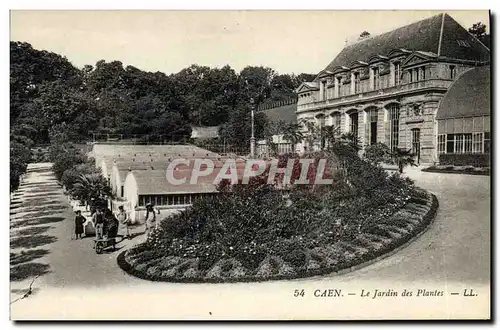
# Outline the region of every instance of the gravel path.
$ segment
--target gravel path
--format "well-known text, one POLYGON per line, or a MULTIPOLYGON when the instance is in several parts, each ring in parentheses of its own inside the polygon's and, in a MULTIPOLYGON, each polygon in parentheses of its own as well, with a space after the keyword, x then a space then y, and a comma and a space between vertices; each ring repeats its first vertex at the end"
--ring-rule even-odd
MULTIPOLYGON (((416 180, 418 185, 433 192, 439 198, 440 206, 434 225, 415 242, 400 252, 371 266, 340 276, 335 275, 297 280, 244 284, 178 284, 150 282, 134 278, 124 273, 116 264, 117 252, 98 255, 92 249, 92 239, 70 241, 74 216, 66 198, 50 173, 50 164, 30 164, 28 174, 13 198, 11 206, 11 234, 11 244, 23 229, 40 228, 33 237, 44 237, 30 249, 41 250, 32 256, 38 257, 24 264, 37 263, 34 269, 42 274, 36 281, 34 295, 12 304, 12 319, 72 319, 76 318, 109 319, 265 319, 342 318, 439 318, 464 318, 489 317, 490 233, 490 177, 450 174, 424 173, 417 168, 407 169, 407 175, 416 180), (402 301, 395 299, 382 302, 378 299, 358 300, 362 289, 371 291, 387 289, 402 290, 444 290, 446 298, 415 298, 402 301), (18 208, 21 213, 12 208, 36 201, 47 203, 45 207, 63 207, 44 217, 39 217, 35 226, 28 208, 18 208), (314 297, 317 289, 319 293, 329 289, 339 289, 356 294, 340 299, 314 297), (478 297, 449 296, 450 292, 461 292, 468 288, 480 293, 478 297), (305 291, 305 297, 292 297, 296 289, 305 291)), ((12 300, 24 293, 18 290, 28 288, 30 280, 11 281, 12 300)), ((125 242, 124 247, 141 241, 145 238, 141 235, 125 242)), ((11 251, 16 252, 27 248, 18 248, 11 251)))

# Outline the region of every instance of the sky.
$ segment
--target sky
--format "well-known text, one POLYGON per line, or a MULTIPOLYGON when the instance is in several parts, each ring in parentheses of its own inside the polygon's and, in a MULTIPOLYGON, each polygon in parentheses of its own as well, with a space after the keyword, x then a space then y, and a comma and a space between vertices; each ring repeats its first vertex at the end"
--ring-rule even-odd
MULTIPOLYGON (((51 51, 67 57, 77 68, 87 64, 93 64, 102 59, 109 61, 117 60, 146 71, 161 71, 168 74, 177 72, 193 64, 217 67, 229 65, 237 71, 249 65, 270 67, 281 73, 318 73, 332 61, 345 45, 347 40, 353 40, 365 30, 374 35, 383 33, 404 25, 438 14, 443 11, 235 11, 125 11, 84 10, 62 11, 18 11, 11 11, 10 40, 27 42, 37 49, 51 51)), ((466 28, 479 21, 489 26, 489 12, 484 11, 445 11, 466 28)))

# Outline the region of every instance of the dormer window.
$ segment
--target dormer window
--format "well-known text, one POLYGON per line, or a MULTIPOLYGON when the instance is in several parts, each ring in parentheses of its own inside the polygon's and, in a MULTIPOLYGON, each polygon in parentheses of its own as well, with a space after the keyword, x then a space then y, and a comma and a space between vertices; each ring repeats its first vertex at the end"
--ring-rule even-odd
POLYGON ((467 42, 469 41, 458 39, 460 40, 456 40, 459 46, 469 48, 471 47, 469 43, 467 42))
POLYGON ((341 95, 341 90, 342 82, 342 78, 341 76, 334 78, 336 79, 335 92, 335 97, 340 97, 341 95))
POLYGON ((394 82, 395 86, 399 85, 401 81, 401 66, 400 62, 395 62, 394 65, 394 82))
POLYGON ((355 94, 360 93, 361 89, 360 78, 360 74, 359 72, 355 72, 354 75, 354 92, 355 94))

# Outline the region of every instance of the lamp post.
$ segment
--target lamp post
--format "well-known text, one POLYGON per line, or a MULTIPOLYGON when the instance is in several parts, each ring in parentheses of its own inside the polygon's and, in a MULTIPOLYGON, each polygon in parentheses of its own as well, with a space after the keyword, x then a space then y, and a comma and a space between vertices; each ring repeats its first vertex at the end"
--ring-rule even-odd
POLYGON ((254 111, 255 105, 254 107, 254 102, 253 98, 250 100, 251 104, 251 129, 250 148, 250 154, 252 159, 256 158, 255 157, 255 145, 254 126, 254 111))

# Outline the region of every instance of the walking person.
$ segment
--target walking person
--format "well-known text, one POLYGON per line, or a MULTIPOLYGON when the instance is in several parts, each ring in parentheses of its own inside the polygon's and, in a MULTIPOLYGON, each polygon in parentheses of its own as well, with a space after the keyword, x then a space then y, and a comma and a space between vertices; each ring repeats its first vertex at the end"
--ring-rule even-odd
POLYGON ((76 239, 82 239, 82 235, 84 231, 84 229, 83 225, 86 221, 86 219, 85 217, 81 215, 81 211, 79 210, 76 211, 75 224, 75 235, 76 239))
POLYGON ((93 222, 95 227, 96 235, 96 239, 101 239, 103 238, 104 228, 104 215, 101 209, 99 207, 94 214, 93 217, 93 222))
POLYGON ((115 238, 117 234, 118 228, 118 221, 111 210, 110 209, 106 209, 104 217, 104 230, 103 230, 105 239, 106 238, 115 238))
POLYGON ((149 202, 146 206, 146 211, 145 220, 146 228, 145 233, 147 238, 153 228, 156 228, 156 213, 160 214, 160 212, 158 209, 154 208, 154 205, 150 203, 149 202))
POLYGON ((127 239, 131 239, 129 228, 130 221, 128 213, 125 211, 123 205, 119 206, 119 209, 115 216, 119 222, 118 232, 120 237, 121 236, 127 239))

